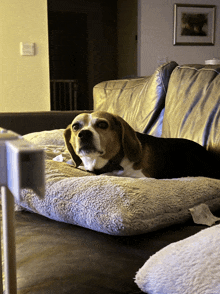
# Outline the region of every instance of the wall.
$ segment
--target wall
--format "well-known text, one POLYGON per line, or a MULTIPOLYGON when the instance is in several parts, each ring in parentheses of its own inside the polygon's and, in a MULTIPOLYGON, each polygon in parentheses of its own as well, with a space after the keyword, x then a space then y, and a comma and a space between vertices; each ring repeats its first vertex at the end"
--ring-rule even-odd
POLYGON ((138 0, 138 75, 142 76, 152 74, 158 65, 158 61, 167 57, 168 61, 173 60, 180 64, 200 63, 203 64, 206 59, 211 59, 215 57, 220 57, 220 26, 219 22, 220 18, 220 0, 193 0, 195 1, 187 0, 138 0), (174 3, 203 4, 216 5, 216 23, 215 46, 173 46, 173 25, 174 3))
POLYGON ((0 112, 19 112, 42 111, 50 110, 49 75, 48 40, 47 13, 47 0, 9 0, 0 0, 0 64, 0 112), (36 43, 36 56, 20 56, 20 42, 31 42, 36 43))
POLYGON ((137 39, 136 41, 137 33, 137 0, 117 0, 117 23, 118 45, 118 78, 122 78, 126 76, 137 76, 137 39))

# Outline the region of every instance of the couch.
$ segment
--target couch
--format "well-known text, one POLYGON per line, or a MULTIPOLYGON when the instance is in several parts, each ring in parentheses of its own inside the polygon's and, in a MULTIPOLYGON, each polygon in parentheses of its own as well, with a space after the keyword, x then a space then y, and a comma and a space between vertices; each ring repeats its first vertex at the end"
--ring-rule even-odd
MULTIPOLYGON (((97 293, 101 294, 130 293, 219 293, 219 264, 216 264, 220 257, 219 240, 215 240, 220 226, 215 224, 218 219, 210 215, 213 227, 209 228, 201 222, 195 223, 190 212, 204 205, 206 209, 199 212, 199 216, 209 209, 216 217, 220 217, 220 181, 203 177, 174 179, 134 179, 92 175, 80 169, 76 169, 68 164, 69 155, 65 148, 62 135, 65 128, 79 112, 75 111, 56 112, 16 113, 0 113, 0 126, 20 133, 27 140, 45 149, 46 175, 46 194, 43 200, 28 189, 22 190, 22 201, 15 204, 17 279, 18 293, 72 293, 77 294, 97 293), (207 256, 210 261, 204 260, 208 270, 204 276, 203 258, 207 256)), ((137 131, 156 136, 184 138, 194 140, 212 152, 220 155, 220 65, 186 65, 180 66, 175 62, 170 62, 159 67, 152 76, 102 82, 94 87, 94 110, 104 110, 120 115, 137 131)))

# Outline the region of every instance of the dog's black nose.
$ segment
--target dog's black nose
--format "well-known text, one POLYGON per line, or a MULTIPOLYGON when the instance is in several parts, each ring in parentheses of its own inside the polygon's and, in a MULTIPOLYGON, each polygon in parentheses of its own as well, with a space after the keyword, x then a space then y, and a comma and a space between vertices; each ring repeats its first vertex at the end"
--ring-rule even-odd
POLYGON ((92 139, 93 135, 91 131, 87 130, 82 130, 78 135, 81 139, 82 140, 87 141, 92 139))

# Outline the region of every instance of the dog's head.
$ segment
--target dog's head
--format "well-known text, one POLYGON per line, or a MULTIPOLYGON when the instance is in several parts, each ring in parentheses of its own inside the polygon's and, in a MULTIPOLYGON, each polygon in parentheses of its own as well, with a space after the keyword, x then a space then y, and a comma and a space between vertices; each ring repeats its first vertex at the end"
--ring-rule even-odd
POLYGON ((66 129, 64 133, 65 142, 74 162, 76 167, 80 165, 83 160, 85 166, 85 158, 90 158, 93 163, 93 168, 97 168, 96 163, 97 159, 99 159, 99 164, 105 165, 110 160, 113 158, 123 149, 123 153, 130 161, 135 162, 140 160, 142 148, 134 130, 130 127, 131 126, 120 117, 106 112, 94 112, 92 113, 84 113, 76 116, 70 125, 66 129))

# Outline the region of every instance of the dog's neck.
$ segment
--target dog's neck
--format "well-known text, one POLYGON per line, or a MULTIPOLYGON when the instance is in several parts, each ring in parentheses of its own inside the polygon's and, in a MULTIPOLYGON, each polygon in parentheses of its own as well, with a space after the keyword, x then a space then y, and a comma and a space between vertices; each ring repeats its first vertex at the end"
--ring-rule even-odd
POLYGON ((86 155, 81 157, 82 163, 83 161, 84 166, 87 171, 94 172, 95 169, 100 169, 104 167, 108 162, 108 160, 106 159, 104 159, 97 154, 96 153, 92 153, 87 156, 86 155))
POLYGON ((122 171, 123 169, 123 167, 119 164, 111 160, 102 168, 100 169, 94 169, 94 173, 97 175, 103 174, 106 173, 111 173, 115 171, 122 171))
POLYGON ((127 177, 138 178, 146 177, 143 173, 141 169, 134 169, 134 162, 131 162, 128 158, 124 157, 120 164, 120 166, 123 168, 120 170, 115 170, 110 174, 113 176, 127 177))
POLYGON ((122 160, 124 156, 124 153, 122 149, 121 149, 118 154, 111 159, 110 160, 102 158, 101 156, 95 153, 89 154, 89 156, 85 156, 81 157, 81 159, 83 163, 86 170, 94 173, 98 175, 100 174, 113 172, 114 171, 119 171, 124 169, 120 166, 120 163, 122 160))

